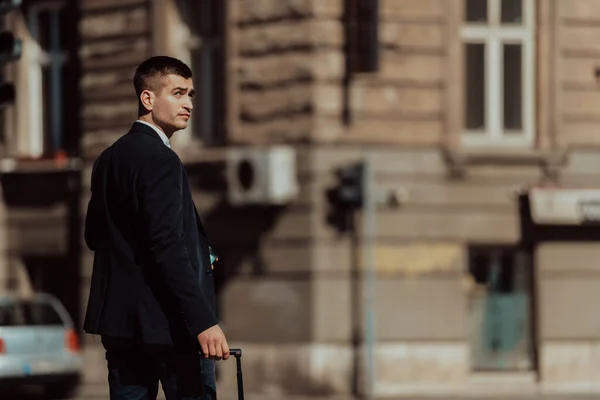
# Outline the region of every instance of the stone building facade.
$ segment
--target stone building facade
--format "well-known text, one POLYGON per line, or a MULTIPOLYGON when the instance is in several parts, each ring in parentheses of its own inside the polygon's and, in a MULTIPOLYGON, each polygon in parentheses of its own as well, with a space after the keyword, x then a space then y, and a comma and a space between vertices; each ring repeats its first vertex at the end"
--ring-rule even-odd
MULTIPOLYGON (((376 319, 375 392, 381 394, 488 390, 492 387, 540 390, 600 390, 600 326, 595 307, 600 286, 600 253, 593 230, 573 228, 572 240, 549 240, 526 233, 527 217, 523 203, 532 186, 595 187, 600 183, 599 92, 596 72, 600 64, 600 3, 594 0, 309 0, 230 0, 221 2, 177 0, 80 0, 77 6, 80 134, 77 155, 83 160, 81 205, 87 204, 90 167, 96 155, 130 126, 137 110, 131 80, 135 66, 151 54, 169 54, 191 64, 199 97, 192 127, 178 135, 173 145, 189 168, 197 204, 223 260, 217 275, 221 320, 232 346, 243 347, 247 392, 285 395, 351 393, 360 369, 358 333, 362 328, 355 281, 358 253, 354 235, 340 234, 327 223, 326 189, 333 183, 333 169, 361 159, 365 151, 373 153, 376 184, 400 189, 404 194, 399 208, 378 208, 375 220, 376 319), (276 144, 291 145, 297 152, 299 196, 285 207, 233 206, 228 202, 223 174, 231 148, 268 146, 276 144), (370 4, 377 4, 377 18, 368 18, 370 4)), ((87 382, 101 386, 106 382, 99 340, 83 338, 90 367, 87 382)), ((93 254, 81 248, 81 303, 86 303, 93 254)), ((234 378, 224 364, 220 373, 223 391, 234 388, 234 378)), ((36 218, 65 219, 59 211, 42 210, 36 218)))

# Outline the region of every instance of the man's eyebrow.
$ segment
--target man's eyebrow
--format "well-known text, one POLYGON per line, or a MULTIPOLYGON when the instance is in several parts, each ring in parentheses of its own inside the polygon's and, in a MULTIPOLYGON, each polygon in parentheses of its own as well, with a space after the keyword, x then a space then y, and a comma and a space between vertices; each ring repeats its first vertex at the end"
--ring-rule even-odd
MULTIPOLYGON (((174 87, 176 88, 172 89, 172 92, 178 91, 182 91, 187 92, 188 90, 188 88, 184 87, 174 87)), ((193 90, 192 88, 190 92, 194 92, 194 88, 193 90)))

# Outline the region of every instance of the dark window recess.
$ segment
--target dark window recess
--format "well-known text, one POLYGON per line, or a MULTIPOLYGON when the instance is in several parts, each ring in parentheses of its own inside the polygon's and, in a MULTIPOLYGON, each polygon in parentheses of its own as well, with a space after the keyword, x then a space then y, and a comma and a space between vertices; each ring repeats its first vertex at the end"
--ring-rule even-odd
POLYGON ((346 40, 347 73, 351 74, 353 73, 376 72, 379 70, 380 47, 379 40, 379 0, 345 0, 345 18, 346 40))
POLYGON ((502 23, 521 24, 523 19, 523 4, 522 0, 502 0, 501 7, 501 19, 502 23))
POLYGON ((227 140, 227 74, 227 64, 226 29, 227 2, 212 0, 205 1, 189 0, 178 0, 181 14, 185 22, 190 28, 192 35, 196 37, 198 44, 192 45, 191 52, 191 66, 196 93, 194 100, 194 110, 191 122, 192 124, 193 135, 200 139, 207 145, 225 145, 227 140))
POLYGON ((518 44, 504 44, 504 69, 504 128, 509 131, 519 131, 522 129, 523 101, 522 97, 523 83, 522 69, 523 64, 522 45, 518 44))
POLYGON ((488 0, 467 0, 465 3, 465 18, 467 22, 476 23, 488 23, 488 0))
POLYGON ((2 60, 0 63, 0 142, 5 143, 6 136, 4 131, 6 120, 4 110, 6 107, 14 104, 16 95, 16 91, 14 83, 5 78, 5 72, 3 67, 11 62, 19 59, 22 55, 22 42, 21 38, 17 37, 14 32, 10 30, 6 23, 6 13, 11 13, 11 5, 5 4, 4 7, 0 7, 0 59, 2 60))
POLYGON ((469 43, 465 45, 465 76, 464 78, 466 98, 465 111, 465 125, 468 130, 483 132, 486 128, 486 117, 485 112, 486 94, 485 81, 486 83, 485 68, 485 56, 486 48, 484 44, 474 43, 469 43))

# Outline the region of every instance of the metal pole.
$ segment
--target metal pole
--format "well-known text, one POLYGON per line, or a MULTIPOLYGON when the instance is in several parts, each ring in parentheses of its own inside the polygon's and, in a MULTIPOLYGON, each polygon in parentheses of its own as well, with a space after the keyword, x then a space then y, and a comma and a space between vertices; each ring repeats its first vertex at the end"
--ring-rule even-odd
POLYGON ((364 399, 371 400, 374 398, 375 367, 374 356, 375 332, 375 312, 374 308, 375 292, 375 277, 374 255, 373 250, 375 231, 375 193, 373 179, 372 155, 368 151, 364 153, 363 200, 364 204, 363 213, 362 229, 363 263, 363 292, 365 333, 364 371, 363 369, 364 387, 364 399))

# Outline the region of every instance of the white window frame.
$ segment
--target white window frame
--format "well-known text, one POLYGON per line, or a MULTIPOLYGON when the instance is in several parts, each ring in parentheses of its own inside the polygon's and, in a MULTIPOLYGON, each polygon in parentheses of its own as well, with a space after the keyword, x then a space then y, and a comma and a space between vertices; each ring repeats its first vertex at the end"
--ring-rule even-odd
POLYGON ((485 44, 485 60, 484 64, 485 76, 485 105, 484 109, 485 117, 485 131, 466 130, 464 122, 462 128, 461 142, 464 147, 515 147, 519 148, 533 146, 535 141, 536 115, 535 103, 536 99, 535 92, 536 85, 535 76, 536 47, 535 38, 535 18, 536 13, 535 0, 523 0, 523 20, 521 24, 501 24, 501 0, 480 0, 488 2, 488 20, 486 24, 463 21, 461 26, 460 35, 463 45, 470 44, 485 44), (522 129, 518 131, 506 131, 503 126, 504 106, 503 44, 518 44, 522 46, 522 129))

